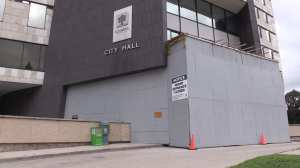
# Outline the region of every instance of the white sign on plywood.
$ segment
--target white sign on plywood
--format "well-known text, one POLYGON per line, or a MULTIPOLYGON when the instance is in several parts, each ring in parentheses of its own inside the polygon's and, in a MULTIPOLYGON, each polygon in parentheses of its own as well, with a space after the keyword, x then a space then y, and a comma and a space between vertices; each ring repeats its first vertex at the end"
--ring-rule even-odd
POLYGON ((175 101, 188 98, 188 89, 187 74, 183 75, 182 75, 178 77, 172 79, 172 101, 175 101))

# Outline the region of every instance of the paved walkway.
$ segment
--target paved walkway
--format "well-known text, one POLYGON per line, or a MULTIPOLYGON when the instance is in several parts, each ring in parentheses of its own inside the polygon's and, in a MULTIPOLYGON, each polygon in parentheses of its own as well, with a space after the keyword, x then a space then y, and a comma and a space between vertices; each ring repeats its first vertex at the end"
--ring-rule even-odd
POLYGON ((67 168, 99 167, 112 168, 178 168, 223 168, 232 166, 240 163, 246 160, 260 156, 273 154, 298 149, 300 146, 300 142, 294 142, 292 143, 281 144, 263 145, 237 146, 232 147, 210 148, 193 151, 179 148, 163 147, 136 150, 132 150, 113 152, 107 152, 87 154, 72 155, 68 155, 56 157, 48 157, 41 159, 37 159, 24 161, 20 161, 8 163, 4 163, 0 161, 0 168, 12 168, 16 167, 29 168, 48 168, 52 167, 67 168))
POLYGON ((158 147, 162 147, 162 145, 148 144, 122 143, 124 144, 112 144, 105 146, 80 146, 76 147, 60 148, 47 149, 37 150, 22 151, 4 152, 0 153, 0 163, 6 161, 25 160, 39 158, 43 158, 51 156, 61 156, 75 154, 81 154, 96 153, 110 151, 117 151, 128 150, 141 149, 158 147))
POLYGON ((300 149, 298 150, 297 150, 286 152, 281 153, 281 154, 288 155, 296 155, 300 156, 300 149))

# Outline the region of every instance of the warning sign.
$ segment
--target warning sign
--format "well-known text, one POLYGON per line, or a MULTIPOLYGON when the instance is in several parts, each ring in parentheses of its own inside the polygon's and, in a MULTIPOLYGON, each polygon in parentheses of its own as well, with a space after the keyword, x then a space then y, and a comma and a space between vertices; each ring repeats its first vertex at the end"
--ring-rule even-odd
POLYGON ((187 78, 187 74, 180 76, 172 79, 172 101, 174 101, 188 98, 188 87, 187 78))

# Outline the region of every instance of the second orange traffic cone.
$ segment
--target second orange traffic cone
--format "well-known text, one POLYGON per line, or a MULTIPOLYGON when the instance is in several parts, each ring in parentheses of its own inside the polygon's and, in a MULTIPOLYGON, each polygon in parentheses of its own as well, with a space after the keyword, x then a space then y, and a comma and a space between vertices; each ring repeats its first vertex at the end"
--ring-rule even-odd
POLYGON ((194 134, 192 134, 192 137, 189 150, 196 150, 195 147, 194 138, 194 134))
POLYGON ((264 138, 264 133, 262 133, 261 142, 262 145, 266 145, 265 136, 264 138))

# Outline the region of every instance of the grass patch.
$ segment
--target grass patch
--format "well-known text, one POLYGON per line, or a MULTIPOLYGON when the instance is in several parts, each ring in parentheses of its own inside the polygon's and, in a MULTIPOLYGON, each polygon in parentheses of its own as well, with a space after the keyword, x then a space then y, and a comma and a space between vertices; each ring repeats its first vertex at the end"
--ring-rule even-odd
POLYGON ((300 156, 287 155, 273 154, 275 155, 264 156, 249 160, 242 163, 238 165, 230 167, 231 168, 300 168, 300 156))

